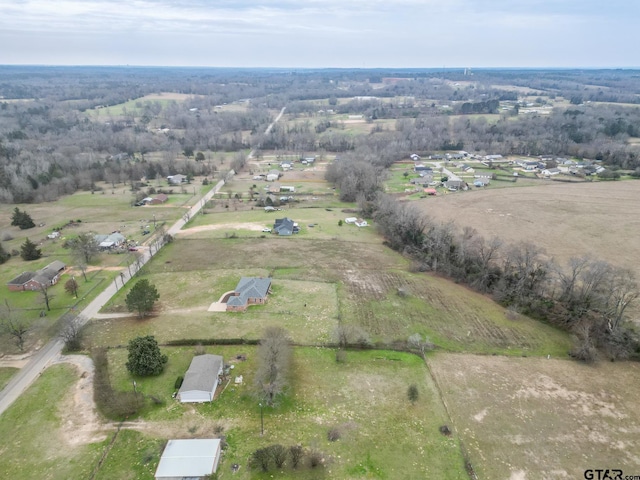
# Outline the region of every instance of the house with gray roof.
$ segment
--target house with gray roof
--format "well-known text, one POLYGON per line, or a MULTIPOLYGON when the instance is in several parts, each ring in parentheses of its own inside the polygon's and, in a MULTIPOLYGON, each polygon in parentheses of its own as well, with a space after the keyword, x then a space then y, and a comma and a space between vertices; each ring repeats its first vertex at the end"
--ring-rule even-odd
POLYGON ((299 226, 291 219, 286 217, 281 219, 276 219, 274 224, 273 231, 277 234, 281 236, 289 236, 293 234, 299 232, 299 226))
POLYGON ((236 287, 233 293, 227 300, 227 311, 246 311, 249 305, 264 304, 267 300, 267 296, 270 292, 271 278, 253 277, 242 277, 236 287))
POLYGON ((220 378, 223 373, 223 357, 219 355, 206 354, 196 356, 193 358, 189 368, 186 373, 184 379, 177 396, 181 403, 194 403, 211 402, 214 398, 215 392, 220 378))
POLYGON ((63 262, 56 260, 45 267, 35 272, 24 272, 8 282, 7 284, 9 291, 21 291, 30 290, 34 291, 54 285, 57 283, 66 266, 63 262))
POLYGON ((119 232, 115 232, 108 235, 95 235, 94 237, 96 242, 101 249, 105 249, 114 248, 119 246, 126 241, 126 237, 119 232))

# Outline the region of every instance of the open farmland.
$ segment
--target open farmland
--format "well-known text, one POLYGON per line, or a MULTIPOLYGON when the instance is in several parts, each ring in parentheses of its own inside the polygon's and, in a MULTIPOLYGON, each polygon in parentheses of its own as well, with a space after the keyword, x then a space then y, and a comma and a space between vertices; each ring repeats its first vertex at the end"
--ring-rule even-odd
POLYGON ((640 370, 638 363, 603 363, 594 367, 569 361, 540 358, 513 358, 449 354, 438 354, 428 358, 458 433, 468 449, 479 478, 497 480, 552 480, 584 478, 584 470, 591 468, 615 468, 624 470, 625 474, 637 474, 640 470, 640 416, 636 407, 640 392, 637 380, 640 370))
POLYGON ((633 270, 640 280, 640 244, 637 240, 640 236, 640 183, 633 181, 619 182, 600 182, 576 184, 551 184, 513 189, 495 189, 483 191, 463 192, 418 202, 429 216, 438 221, 454 221, 458 228, 471 227, 487 238, 496 236, 508 243, 530 242, 545 250, 547 255, 563 266, 572 257, 587 256, 633 270))

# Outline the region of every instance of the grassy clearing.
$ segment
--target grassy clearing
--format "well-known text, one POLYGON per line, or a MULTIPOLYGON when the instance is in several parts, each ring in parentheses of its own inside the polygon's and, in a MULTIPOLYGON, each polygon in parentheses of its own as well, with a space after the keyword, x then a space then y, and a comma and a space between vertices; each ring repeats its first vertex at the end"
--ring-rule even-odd
POLYGON ((271 212, 265 212, 263 208, 257 207, 253 210, 243 211, 232 211, 196 216, 177 237, 188 239, 227 238, 233 233, 244 238, 260 239, 264 236, 265 246, 256 243, 256 251, 263 251, 279 245, 289 250, 300 240, 307 241, 314 240, 330 240, 342 242, 352 242, 381 243, 381 239, 376 233, 374 227, 359 228, 353 225, 344 224, 344 219, 355 214, 345 213, 340 208, 304 207, 295 206, 283 206, 281 211, 271 212), (289 217, 299 224, 301 232, 291 237, 279 238, 273 234, 265 234, 261 232, 262 227, 273 227, 276 218, 289 217), (339 220, 343 220, 343 225, 339 226, 339 220), (282 242, 280 244, 272 243, 278 241, 282 242))
MULTIPOLYGON (((192 235, 180 236, 158 254, 153 263, 144 268, 148 279, 158 286, 161 298, 157 316, 143 321, 128 319, 93 322, 90 335, 110 345, 124 345, 131 336, 153 331, 161 341, 177 338, 258 338, 265 324, 280 325, 290 330, 296 342, 322 343, 330 340, 339 315, 345 323, 361 326, 377 341, 403 340, 415 332, 427 335, 442 348, 450 350, 515 355, 565 355, 570 347, 568 335, 556 329, 525 317, 509 320, 504 309, 485 297, 441 278, 407 271, 407 260, 378 243, 318 238, 317 230, 299 236, 288 238, 266 237, 221 238, 219 232, 205 230, 192 235), (241 314, 206 313, 208 305, 234 286, 241 275, 272 275, 274 292, 266 306, 256 306, 241 314), (399 287, 409 292, 409 297, 397 296, 399 287)), ((124 311, 124 289, 108 307, 113 311, 124 311)), ((352 228, 357 234, 370 235, 350 226, 336 227, 342 229, 352 228)))
MULTIPOLYGON (((260 437, 260 411, 256 400, 250 393, 255 360, 252 349, 238 346, 208 349, 230 359, 238 353, 247 354, 247 361, 234 363, 233 375, 243 375, 245 384, 238 387, 232 383, 212 404, 185 406, 170 399, 175 376, 184 373, 192 356, 183 349, 165 349, 170 357, 167 374, 138 383, 142 391, 159 393, 167 400, 167 405, 146 413, 145 418, 152 423, 144 430, 161 434, 172 429, 173 438, 207 437, 222 429, 229 444, 220 466, 220 472, 225 476, 234 462, 241 465, 237 479, 268 478, 275 472, 265 475, 247 469, 247 459, 255 449, 275 443, 313 447, 324 453, 327 466, 316 471, 305 467, 293 472, 289 468, 276 472, 278 478, 424 478, 465 479, 466 475, 457 439, 441 435, 437 429, 447 422, 446 414, 424 364, 417 356, 392 352, 348 352, 346 363, 336 363, 334 350, 296 347, 290 390, 279 406, 264 409, 264 436, 260 437), (408 401, 406 391, 411 382, 419 385, 420 397, 414 406, 408 401), (327 432, 335 426, 342 434, 340 440, 332 442, 327 441, 327 432)), ((131 381, 122 366, 125 357, 122 351, 112 351, 110 355, 115 384, 128 389, 131 381)), ((148 450, 153 456, 156 446, 153 442, 134 436, 133 441, 140 442, 132 461, 148 450)))
POLYGON ((528 359, 448 354, 437 354, 429 359, 457 430, 469 451, 474 466, 480 478, 503 480, 518 478, 545 479, 582 478, 586 468, 619 468, 630 473, 638 468, 640 416, 635 406, 640 392, 636 379, 640 373, 640 365, 633 363, 607 363, 591 366, 564 360, 528 359))
POLYGON ((103 463, 95 476, 95 480, 108 480, 112 479, 125 480, 140 480, 147 479, 152 480, 165 444, 163 440, 153 438, 131 430, 121 430, 103 463))
POLYGON ((62 400, 69 391, 71 385, 77 378, 72 367, 60 365, 48 368, 42 375, 0 418, 0 468, 3 477, 17 480, 39 478, 55 480, 66 480, 72 478, 88 478, 104 447, 103 443, 80 446, 71 446, 59 435, 60 421, 60 414, 59 410, 62 400))

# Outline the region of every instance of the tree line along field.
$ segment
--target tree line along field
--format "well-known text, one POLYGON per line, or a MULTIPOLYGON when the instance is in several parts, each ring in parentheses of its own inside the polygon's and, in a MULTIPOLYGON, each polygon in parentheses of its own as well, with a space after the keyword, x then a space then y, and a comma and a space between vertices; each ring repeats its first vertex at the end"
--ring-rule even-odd
MULTIPOLYGON (((455 219, 456 226, 473 228, 485 238, 498 237, 510 245, 528 241, 543 249, 548 257, 553 259, 560 265, 566 265, 570 258, 587 256, 595 260, 603 260, 620 267, 629 268, 640 278, 640 267, 636 259, 640 257, 640 244, 632 240, 640 235, 640 185, 633 181, 620 182, 599 182, 579 184, 558 184, 512 189, 496 189, 468 192, 416 201, 423 212, 437 222, 445 222, 455 219)), ((637 316, 637 306, 632 305, 633 313, 632 318, 637 316)))

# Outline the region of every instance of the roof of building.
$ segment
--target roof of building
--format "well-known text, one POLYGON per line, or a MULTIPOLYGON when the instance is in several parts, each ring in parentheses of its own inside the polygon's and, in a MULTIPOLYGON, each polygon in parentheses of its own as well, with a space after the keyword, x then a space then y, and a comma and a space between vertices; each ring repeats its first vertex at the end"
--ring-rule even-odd
POLYGON ((280 235, 292 235, 294 228, 294 221, 286 217, 281 219, 276 219, 274 225, 274 231, 280 235))
POLYGON ((19 275, 7 283, 7 285, 23 285, 32 280, 33 280, 43 285, 48 285, 58 275, 60 271, 67 267, 65 264, 57 259, 41 269, 35 272, 24 272, 19 275))
POLYGON ((125 236, 117 232, 106 235, 102 235, 104 234, 94 236, 95 240, 100 247, 109 247, 120 244, 126 240, 125 236))
POLYGON ((155 474, 156 478, 175 477, 179 478, 192 477, 201 477, 212 474, 216 466, 216 456, 220 446, 220 439, 175 439, 169 440, 164 450, 155 474))
POLYGON ((242 306, 247 305, 249 298, 264 298, 267 296, 271 283, 271 278, 253 277, 242 277, 234 290, 239 295, 230 297, 227 302, 228 305, 235 306, 242 306))
POLYGON ((212 392, 218 382, 218 376, 223 364, 223 357, 219 355, 206 354, 204 355, 198 355, 193 358, 189 368, 186 373, 182 384, 178 393, 196 390, 201 391, 212 392))
POLYGON ((8 282, 8 285, 22 285, 24 284, 33 278, 36 274, 35 272, 24 272, 19 275, 13 279, 8 282))

